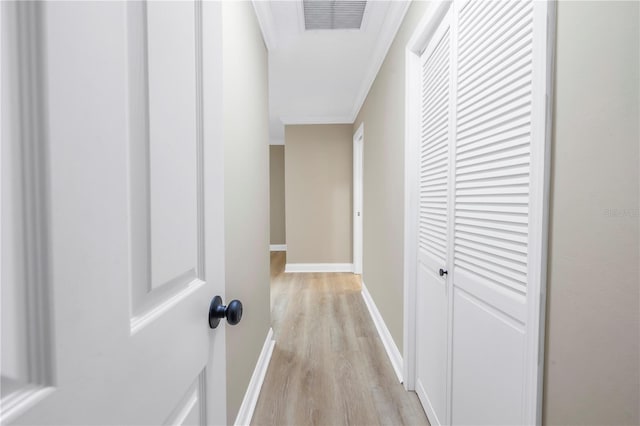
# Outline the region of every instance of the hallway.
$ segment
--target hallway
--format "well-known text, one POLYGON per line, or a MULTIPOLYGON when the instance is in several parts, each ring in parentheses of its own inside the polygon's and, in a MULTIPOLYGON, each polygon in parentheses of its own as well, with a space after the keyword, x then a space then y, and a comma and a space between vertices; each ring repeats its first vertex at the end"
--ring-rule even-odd
POLYGON ((281 0, 0 1, 0 426, 405 425, 640 425, 640 1, 597 0, 281 0))
POLYGON ((347 273, 324 273, 284 274, 285 252, 271 252, 271 303, 273 328, 276 344, 254 415, 252 425, 294 425, 307 424, 328 425, 429 424, 415 394, 406 392, 398 382, 360 293, 359 276, 347 273))

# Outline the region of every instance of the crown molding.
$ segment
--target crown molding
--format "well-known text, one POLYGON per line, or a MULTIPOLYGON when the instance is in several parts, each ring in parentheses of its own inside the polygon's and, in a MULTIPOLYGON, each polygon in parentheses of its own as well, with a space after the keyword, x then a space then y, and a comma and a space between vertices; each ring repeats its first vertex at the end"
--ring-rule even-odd
POLYGON ((374 50, 371 61, 354 102, 349 122, 354 123, 361 108, 375 80, 394 39, 398 31, 410 4, 410 1, 390 1, 389 8, 387 14, 386 19, 374 50))
MULTIPOLYGON (((366 73, 359 88, 349 115, 327 116, 304 116, 292 115, 279 117, 284 125, 310 124, 350 124, 354 123, 382 65, 392 43, 398 31, 410 4, 410 1, 390 1, 384 25, 383 25, 366 73)), ((266 47, 270 51, 277 49, 277 33, 269 1, 259 0, 252 0, 253 4, 266 47)))
POLYGON ((270 2, 262 0, 252 0, 252 2, 263 37, 265 45, 269 52, 277 47, 277 34, 271 8, 270 2))

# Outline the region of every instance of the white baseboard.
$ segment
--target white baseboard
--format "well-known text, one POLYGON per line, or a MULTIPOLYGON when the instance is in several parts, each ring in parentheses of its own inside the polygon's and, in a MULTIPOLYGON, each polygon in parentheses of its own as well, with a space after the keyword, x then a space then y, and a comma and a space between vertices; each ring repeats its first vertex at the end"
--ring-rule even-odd
POLYGON ((323 272, 353 272, 353 263, 287 263, 285 266, 285 273, 300 273, 323 272))
POLYGON ((287 251, 287 245, 285 244, 271 244, 270 247, 270 251, 287 251))
POLYGON ((363 281, 362 283, 362 296, 378 332, 380 338, 386 351, 392 365, 400 383, 403 382, 402 374, 403 368, 403 362, 402 355, 394 341, 376 305, 366 287, 363 281))
POLYGON ((234 423, 237 426, 241 426, 250 425, 264 379, 271 359, 275 344, 273 337, 273 330, 270 328, 249 383, 241 405, 234 423))

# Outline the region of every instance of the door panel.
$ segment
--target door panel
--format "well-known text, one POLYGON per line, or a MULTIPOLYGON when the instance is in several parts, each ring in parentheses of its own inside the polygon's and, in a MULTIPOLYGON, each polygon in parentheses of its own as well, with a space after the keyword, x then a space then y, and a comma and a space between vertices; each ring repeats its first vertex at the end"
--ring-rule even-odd
POLYGON ((457 93, 456 132, 454 242, 452 358, 452 424, 521 424, 526 422, 524 406, 527 317, 527 296, 529 280, 530 208, 533 81, 533 1, 478 2, 470 1, 460 9, 458 17, 457 93))
POLYGON ((163 424, 169 426, 197 426, 206 424, 206 406, 205 373, 203 370, 198 376, 194 382, 189 388, 181 400, 174 409, 167 420, 163 424))
POLYGON ((523 395, 522 379, 524 368, 524 331, 522 324, 478 298, 456 287, 454 293, 453 372, 453 387, 452 391, 453 409, 452 424, 469 425, 478 425, 516 424, 513 419, 522 417, 523 395))
POLYGON ((132 282, 132 331, 137 331, 164 304, 174 304, 174 300, 204 284, 203 195, 202 107, 201 99, 197 94, 202 92, 201 57, 199 53, 200 28, 197 23, 201 12, 197 2, 176 2, 153 3, 136 2, 130 5, 127 12, 129 87, 129 104, 135 118, 128 121, 131 138, 130 155, 132 238, 132 267, 135 278, 132 282))
POLYGON ((201 92, 200 79, 196 85, 197 66, 196 59, 196 13, 194 1, 177 3, 163 3, 151 2, 146 5, 148 88, 149 161, 151 217, 151 288, 154 289, 176 281, 192 281, 198 275, 198 236, 202 230, 198 230, 198 203, 199 159, 201 140, 197 128, 200 124, 199 98, 196 94, 201 92))
MULTIPOLYGON (((20 390, 2 399, 21 397, 3 417, 3 422, 19 424, 186 424, 225 423, 227 413, 206 408, 225 406, 204 398, 208 375, 219 379, 208 398, 224 402, 224 329, 209 330, 207 320, 208 304, 215 294, 224 295, 222 256, 222 200, 220 140, 212 127, 220 113, 214 97, 216 83, 203 77, 220 78, 210 67, 220 58, 215 37, 203 38, 203 25, 220 26, 219 13, 199 2, 63 2, 37 3, 3 6, 3 12, 14 6, 19 26, 4 38, 21 46, 18 57, 27 72, 13 75, 19 86, 41 103, 25 106, 14 120, 31 123, 39 133, 3 139, 3 152, 16 153, 12 160, 23 168, 23 175, 40 178, 38 186, 9 178, 15 194, 33 194, 33 201, 24 195, 20 203, 38 214, 18 228, 22 235, 33 237, 43 251, 36 277, 25 277, 26 284, 43 293, 38 300, 27 294, 25 322, 33 309, 49 314, 45 328, 30 324, 28 334, 51 351, 43 356, 45 375, 29 372, 20 390), (25 140, 32 151, 28 157, 21 154, 20 144, 25 140)), ((3 237, 3 266, 16 242, 3 237)), ((38 346, 28 341, 27 352, 38 346)))
POLYGON ((422 55, 421 62, 422 93, 421 100, 419 186, 419 220, 417 288, 416 294, 417 300, 416 390, 433 423, 437 424, 446 422, 447 357, 447 285, 446 276, 439 276, 439 269, 447 269, 449 221, 449 155, 451 116, 450 106, 451 88, 450 82, 451 58, 449 14, 448 13, 437 30, 433 40, 422 55))
POLYGON ((434 272, 439 265, 422 255, 417 276, 419 285, 416 294, 419 308, 416 314, 418 324, 417 361, 416 392, 424 406, 431 415, 430 419, 433 424, 446 424, 447 342, 447 294, 446 281, 440 277, 434 272))

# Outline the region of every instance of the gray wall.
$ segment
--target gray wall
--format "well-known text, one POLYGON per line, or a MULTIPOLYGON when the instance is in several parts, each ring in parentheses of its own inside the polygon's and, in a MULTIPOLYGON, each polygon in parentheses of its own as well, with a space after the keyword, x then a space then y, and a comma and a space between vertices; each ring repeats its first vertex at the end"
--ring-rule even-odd
POLYGON ((230 425, 234 421, 270 326, 269 259, 269 169, 267 53, 251 2, 222 2, 223 40, 223 80, 225 172, 225 235, 226 301, 237 298, 244 303, 244 317, 239 325, 226 327, 227 380, 227 418, 230 425))
POLYGON ((282 145, 271 145, 270 150, 270 244, 286 244, 285 206, 285 176, 284 151, 285 147, 282 145))
POLYGON ((639 167, 640 19, 639 2, 578 2, 560 1, 557 7, 557 50, 550 223, 547 330, 544 418, 546 424, 640 424, 639 291, 639 200, 640 172, 639 167))
MULTIPOLYGON (((557 74, 553 133, 546 352, 545 357, 543 423, 551 424, 639 424, 640 389, 639 324, 640 233, 639 106, 639 33, 640 21, 639 2, 584 2, 562 1, 558 3, 557 74)), ((364 280, 397 345, 402 349, 403 271, 403 236, 404 62, 404 47, 427 6, 425 2, 413 2, 353 127, 365 122, 364 163, 364 280)))
POLYGON ((398 347, 403 350, 403 264, 404 244, 403 239, 404 227, 404 154, 405 60, 404 51, 407 43, 429 3, 417 1, 412 3, 354 124, 354 132, 364 120, 363 212, 363 279, 398 347))
POLYGON ((353 179, 352 142, 353 133, 351 124, 326 125, 289 125, 285 127, 285 164, 287 263, 352 263, 352 183, 353 179))

